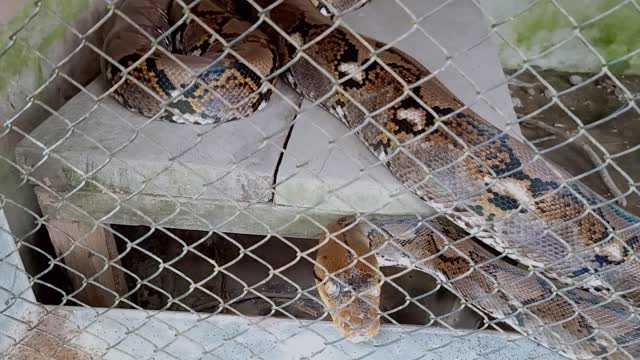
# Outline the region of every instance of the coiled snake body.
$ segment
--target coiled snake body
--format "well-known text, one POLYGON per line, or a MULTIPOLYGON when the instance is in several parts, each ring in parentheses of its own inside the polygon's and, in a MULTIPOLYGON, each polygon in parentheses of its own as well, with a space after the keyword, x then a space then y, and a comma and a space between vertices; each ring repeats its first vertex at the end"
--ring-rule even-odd
POLYGON ((367 0, 314 0, 256 1, 264 9, 258 18, 266 14, 279 29, 275 31, 270 22, 253 23, 238 15, 241 11, 232 0, 206 0, 192 4, 188 16, 178 0, 129 0, 119 9, 132 21, 117 19, 104 44, 104 52, 117 62, 103 62, 103 72, 114 88, 113 94, 124 106, 143 115, 177 122, 214 123, 244 118, 268 102, 272 86, 280 72, 299 93, 322 106, 356 132, 362 141, 408 189, 445 215, 427 222, 413 217, 367 217, 357 221, 345 218, 330 228, 338 234, 323 241, 315 271, 321 297, 330 310, 337 327, 352 339, 374 336, 379 326, 380 263, 411 266, 432 274, 469 304, 506 322, 532 338, 571 357, 632 358, 639 355, 640 323, 633 310, 640 301, 640 267, 634 253, 640 246, 640 220, 570 178, 567 173, 537 155, 535 150, 502 132, 464 105, 420 64, 397 49, 336 26, 324 15, 359 7, 367 0), (524 270, 483 249, 481 242, 531 268, 524 270), (389 246, 390 239, 399 246, 389 246))

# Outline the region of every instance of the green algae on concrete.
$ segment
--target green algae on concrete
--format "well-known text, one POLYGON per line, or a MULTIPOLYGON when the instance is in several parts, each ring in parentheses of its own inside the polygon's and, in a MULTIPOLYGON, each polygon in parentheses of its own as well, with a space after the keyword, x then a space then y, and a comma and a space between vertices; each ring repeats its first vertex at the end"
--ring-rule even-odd
POLYGON ((11 20, 7 24, 0 26, 0 70, 0 94, 4 93, 9 86, 11 82, 26 71, 32 71, 34 75, 34 88, 42 84, 44 77, 40 75, 42 70, 42 59, 36 54, 35 49, 44 55, 53 44, 62 39, 67 29, 60 19, 51 14, 52 12, 68 23, 72 23, 89 8, 90 0, 43 0, 39 12, 32 2, 26 2, 24 8, 11 20), (11 45, 11 38, 13 34, 18 40, 11 45), (34 14, 33 18, 29 19, 34 14))
MULTIPOLYGON (((617 8, 624 0, 557 0, 558 4, 565 10, 566 14, 550 0, 541 0, 522 13, 516 16, 498 30, 503 35, 529 59, 533 59, 533 63, 549 68, 572 71, 598 71, 602 65, 596 56, 574 34, 575 28, 568 16, 574 19, 578 26, 579 32, 604 59, 614 73, 631 73, 640 74, 640 53, 628 57, 624 56, 640 50, 640 11, 631 1, 617 8), (544 61, 540 61, 535 57, 551 49, 544 57, 544 61), (572 37, 574 38, 554 50, 553 47, 572 37)), ((507 67, 521 66, 523 60, 503 43, 501 47, 501 57, 507 67)), ((523 10, 532 0, 520 0, 523 10)))

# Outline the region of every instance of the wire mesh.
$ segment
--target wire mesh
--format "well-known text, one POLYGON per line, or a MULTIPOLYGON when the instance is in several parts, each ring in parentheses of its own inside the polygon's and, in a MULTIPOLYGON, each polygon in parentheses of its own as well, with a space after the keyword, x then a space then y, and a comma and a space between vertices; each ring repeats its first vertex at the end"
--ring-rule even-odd
MULTIPOLYGON (((138 85, 163 104, 162 111, 147 119, 133 114, 112 99, 119 85, 107 86, 100 72, 100 60, 129 73, 144 61, 143 57, 126 68, 103 51, 102 42, 116 18, 146 33, 131 15, 120 11, 121 1, 98 0, 62 5, 54 1, 33 1, 0 32, 0 59, 9 71, 0 84, 4 92, 1 164, 7 180, 0 189, 0 202, 9 222, 0 224, 0 239, 7 239, 0 252, 1 281, 0 348, 8 358, 168 358, 279 358, 281 348, 305 358, 375 358, 388 355, 415 358, 511 358, 521 343, 550 336, 540 344, 569 357, 575 344, 613 342, 606 352, 593 351, 590 358, 634 358, 637 338, 620 344, 615 328, 638 322, 635 307, 614 291, 587 307, 574 304, 568 316, 540 318, 535 307, 557 296, 572 304, 571 291, 587 283, 564 285, 545 275, 546 268, 515 264, 502 249, 490 249, 493 258, 485 263, 470 258, 463 245, 468 238, 449 240, 440 253, 381 270, 383 302, 374 306, 385 325, 370 345, 352 345, 329 321, 338 314, 321 299, 314 276, 323 242, 317 242, 340 216, 353 214, 364 224, 390 237, 384 244, 401 249, 416 233, 389 234, 375 222, 376 215, 414 214, 421 219, 434 219, 443 212, 432 210, 383 168, 385 159, 366 153, 356 135, 365 125, 346 130, 320 106, 332 93, 309 102, 287 85, 271 83, 302 59, 314 65, 348 102, 359 103, 312 57, 304 52, 311 46, 285 31, 270 15, 284 2, 236 1, 253 12, 252 25, 231 42, 215 32, 192 11, 201 1, 175 1, 189 13, 170 27, 148 35, 152 50, 181 63, 168 46, 187 17, 204 27, 228 54, 253 67, 232 46, 261 26, 271 28, 298 52, 260 83, 274 93, 265 108, 244 119, 215 125, 167 124, 159 120, 168 103, 185 95, 188 85, 164 99, 135 79, 138 85), (456 280, 425 275, 424 265, 442 253, 465 259, 473 271, 459 275, 462 280, 476 272, 495 280, 489 265, 501 260, 554 290, 530 303, 521 303, 514 281, 494 282, 482 297, 470 298, 456 288, 456 280), (624 304, 620 321, 610 327, 575 329, 576 339, 566 339, 558 327, 574 318, 598 316, 598 308, 614 302, 624 304), (517 300, 510 313, 495 317, 483 310, 483 302, 498 294, 517 300), (539 322, 533 332, 518 327, 522 315, 539 322), (483 342, 483 347, 473 349, 473 341, 483 342)), ((583 181, 606 198, 605 202, 638 214, 636 169, 639 80, 632 72, 640 53, 637 41, 624 48, 614 42, 624 40, 597 27, 625 20, 633 33, 632 19, 640 17, 640 5, 635 1, 525 1, 501 14, 505 3, 480 0, 415 2, 399 0, 374 2, 332 18, 332 24, 316 38, 318 42, 340 27, 363 41, 363 35, 381 38, 388 47, 400 47, 426 64, 433 75, 411 85, 380 57, 381 50, 370 46, 371 60, 346 71, 355 78, 374 62, 393 76, 434 119, 442 116, 409 90, 436 77, 453 76, 462 81, 465 104, 487 117, 505 132, 523 140, 539 156, 547 157, 572 174, 565 181, 583 181), (509 63, 504 75, 479 86, 476 74, 491 66, 476 51, 494 43, 509 63), (486 31, 466 37, 459 50, 433 32, 464 34, 471 25, 472 14, 479 14, 486 31), (576 59, 565 59, 565 47, 582 55, 584 68, 574 70, 576 59), (513 107, 495 104, 508 86, 513 107), (564 31, 538 31, 551 23, 564 31), (392 7, 399 16, 379 12, 392 7)), ((372 112, 357 104, 371 118, 398 103, 381 104, 372 112)), ((527 357, 551 358, 557 354, 537 349, 527 357)), ((466 142, 440 122, 441 129, 462 144, 466 142)), ((323 12, 337 13, 332 2, 322 1, 323 12)), ((599 204, 587 203, 586 213, 598 215, 599 204)), ((356 254, 354 265, 372 260, 365 255, 356 254)), ((328 273, 324 281, 343 279, 336 273, 328 273)), ((371 250, 383 266, 385 261, 376 248, 371 250)), ((380 132, 393 139, 390 129, 379 127, 380 132)), ((565 242, 572 254, 582 251, 565 242)), ((217 90, 197 79, 209 92, 217 90)), ((355 298, 366 299, 366 293, 354 293, 355 298)))

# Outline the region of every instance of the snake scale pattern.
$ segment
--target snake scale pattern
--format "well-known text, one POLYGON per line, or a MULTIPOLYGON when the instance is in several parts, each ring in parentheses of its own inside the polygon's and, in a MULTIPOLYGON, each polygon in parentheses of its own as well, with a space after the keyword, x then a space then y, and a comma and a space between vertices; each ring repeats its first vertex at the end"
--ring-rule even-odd
POLYGON ((116 18, 102 48, 115 62, 103 61, 102 69, 116 99, 124 106, 145 116, 176 122, 204 124, 243 119, 269 102, 272 87, 282 72, 286 81, 308 100, 315 101, 357 133, 360 139, 408 189, 440 212, 443 216, 426 220, 408 216, 345 218, 329 227, 335 234, 323 239, 315 271, 320 294, 339 329, 355 342, 376 335, 379 325, 380 265, 410 266, 429 273, 473 307, 507 323, 533 339, 572 358, 632 359, 640 356, 640 321, 634 313, 640 300, 640 265, 634 253, 640 248, 640 220, 574 180, 566 172, 536 154, 535 150, 491 125, 456 98, 425 67, 398 49, 334 25, 330 16, 362 7, 369 0, 254 0, 264 11, 258 13, 244 1, 222 0, 183 1, 173 0, 126 0, 118 10, 129 19, 116 18), (251 22, 266 14, 271 21, 251 22))

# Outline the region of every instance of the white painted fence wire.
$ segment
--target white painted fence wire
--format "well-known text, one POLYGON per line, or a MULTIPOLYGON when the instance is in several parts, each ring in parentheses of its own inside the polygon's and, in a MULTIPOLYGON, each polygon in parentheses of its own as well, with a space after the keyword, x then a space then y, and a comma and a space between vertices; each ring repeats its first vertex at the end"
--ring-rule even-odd
MULTIPOLYGON (((436 216, 381 165, 339 121, 279 81, 268 106, 247 118, 221 125, 169 124, 135 115, 115 102, 98 66, 101 57, 115 63, 102 49, 102 42, 114 18, 127 16, 118 9, 122 2, 105 0, 79 1, 29 0, 21 11, 0 3, 0 12, 11 14, 0 29, 0 109, 4 126, 0 130, 0 283, 0 355, 9 359, 82 359, 381 358, 560 358, 572 350, 572 341, 562 339, 550 350, 506 322, 533 305, 520 304, 509 315, 497 318, 452 293, 447 279, 434 279, 415 268, 385 268, 379 316, 384 324, 378 335, 365 343, 352 343, 334 327, 328 310, 317 292, 313 269, 321 235, 342 215, 405 214, 436 216)), ((333 19, 335 26, 379 39, 414 56, 469 106, 502 130, 516 136, 617 205, 638 216, 637 164, 639 151, 640 44, 639 39, 640 6, 636 0, 604 1, 374 0, 368 5, 333 19)), ((257 1, 236 0, 258 11, 256 26, 277 26, 257 1)), ((592 358, 633 358, 633 344, 619 344, 616 355, 594 352, 592 358)), ((597 342, 595 335, 588 335, 576 342, 597 342)), ((612 329, 603 328, 594 331, 605 338, 612 329)), ((519 265, 537 279, 541 272, 519 265)), ((547 318, 540 331, 556 326, 547 318)), ((272 76, 283 74, 296 58, 272 76)), ((628 307, 628 317, 635 317, 635 306, 628 307)), ((506 256, 494 250, 496 260, 506 256)), ((299 56, 313 62, 302 50, 299 56)), ((621 301, 615 292, 609 299, 621 301)))

